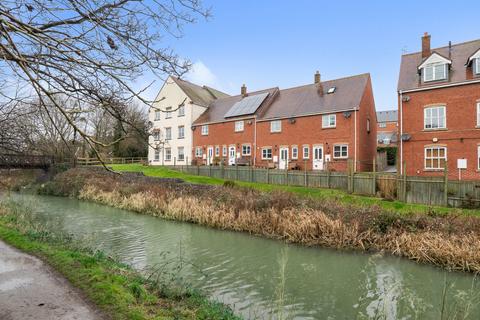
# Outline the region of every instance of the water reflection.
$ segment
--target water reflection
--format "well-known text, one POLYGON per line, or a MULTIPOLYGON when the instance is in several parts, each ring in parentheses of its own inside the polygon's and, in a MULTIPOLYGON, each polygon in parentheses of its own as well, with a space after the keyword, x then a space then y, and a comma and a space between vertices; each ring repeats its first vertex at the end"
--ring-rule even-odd
POLYGON ((17 201, 34 202, 33 208, 43 223, 73 234, 87 245, 104 251, 141 270, 149 270, 164 263, 166 259, 180 258, 184 263, 180 274, 186 282, 205 291, 213 297, 234 307, 237 312, 250 319, 284 319, 440 319, 442 306, 447 301, 446 309, 452 314, 465 314, 464 306, 468 306, 466 319, 480 319, 479 305, 473 303, 472 282, 474 278, 470 275, 444 272, 438 269, 413 263, 406 260, 377 254, 371 255, 297 246, 260 238, 245 234, 215 230, 191 224, 173 222, 71 199, 14 195, 17 201), (456 306, 462 305, 460 312, 456 306))

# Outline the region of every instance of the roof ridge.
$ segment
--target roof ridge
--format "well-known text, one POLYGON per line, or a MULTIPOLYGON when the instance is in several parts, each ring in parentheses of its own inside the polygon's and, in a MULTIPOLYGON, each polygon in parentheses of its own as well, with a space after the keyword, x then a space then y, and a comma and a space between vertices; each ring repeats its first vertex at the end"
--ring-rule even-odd
MULTIPOLYGON (((249 96, 253 94, 258 94, 263 92, 272 90, 279 89, 277 85, 276 87, 272 87, 264 89, 258 90, 251 92, 247 92, 247 96, 249 96)), ((239 95, 234 95, 222 98, 216 99, 216 101, 222 100, 224 99, 235 98, 243 95, 241 94, 237 94, 239 95)))
MULTIPOLYGON (((340 78, 332 79, 319 82, 322 84, 331 82, 344 80, 352 78, 364 76, 369 75, 371 74, 367 72, 368 73, 364 73, 351 76, 348 76, 340 78)), ((288 88, 280 89, 280 91, 286 91, 288 90, 301 88, 309 86, 316 85, 315 83, 309 83, 311 84, 306 84, 288 88)))
MULTIPOLYGON (((463 42, 454 44, 453 43, 451 47, 453 48, 453 47, 467 44, 480 41, 480 39, 476 39, 474 40, 465 41, 463 42)), ((413 55, 421 53, 423 51, 417 51, 415 52, 403 54, 401 55, 404 56, 413 55)), ((450 47, 447 45, 445 46, 439 47, 431 49, 432 52, 436 50, 448 48, 450 47)))

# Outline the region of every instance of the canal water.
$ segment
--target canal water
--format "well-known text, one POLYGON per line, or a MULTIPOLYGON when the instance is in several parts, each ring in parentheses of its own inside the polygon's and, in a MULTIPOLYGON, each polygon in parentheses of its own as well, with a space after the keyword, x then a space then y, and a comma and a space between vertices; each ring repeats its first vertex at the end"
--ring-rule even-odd
POLYGON ((478 296, 480 288, 471 274, 449 273, 433 267, 419 264, 404 259, 378 254, 367 254, 297 246, 240 233, 212 229, 192 224, 174 222, 91 203, 65 198, 13 194, 11 198, 32 208, 39 222, 51 228, 69 233, 90 247, 101 250, 140 270, 165 269, 164 275, 177 273, 184 278, 182 283, 202 290, 212 298, 230 305, 239 314, 249 319, 439 319, 444 308, 444 319, 465 319, 461 315, 466 315, 466 319, 480 319, 480 310, 478 296))

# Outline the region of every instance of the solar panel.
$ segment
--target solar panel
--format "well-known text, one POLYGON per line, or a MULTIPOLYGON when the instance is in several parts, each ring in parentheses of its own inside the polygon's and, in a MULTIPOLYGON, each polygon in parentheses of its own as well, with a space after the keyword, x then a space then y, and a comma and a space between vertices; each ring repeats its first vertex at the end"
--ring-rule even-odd
POLYGON ((225 118, 238 116, 245 115, 249 115, 255 113, 258 108, 268 95, 269 92, 245 97, 241 100, 235 103, 229 110, 225 115, 225 118))

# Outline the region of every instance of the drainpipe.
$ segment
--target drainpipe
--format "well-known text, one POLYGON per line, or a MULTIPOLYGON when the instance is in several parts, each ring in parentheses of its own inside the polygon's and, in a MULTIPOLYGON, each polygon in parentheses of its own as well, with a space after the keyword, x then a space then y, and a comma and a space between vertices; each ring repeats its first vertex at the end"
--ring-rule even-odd
POLYGON ((356 172, 357 162, 357 110, 355 110, 354 113, 354 172, 356 172))
POLYGON ((403 94, 401 90, 399 91, 400 97, 400 137, 398 137, 400 140, 400 173, 402 176, 403 172, 403 141, 402 137, 403 133, 403 94))
POLYGON ((254 144, 253 149, 254 155, 253 164, 254 168, 256 164, 257 146, 257 116, 255 116, 254 119, 254 144))

